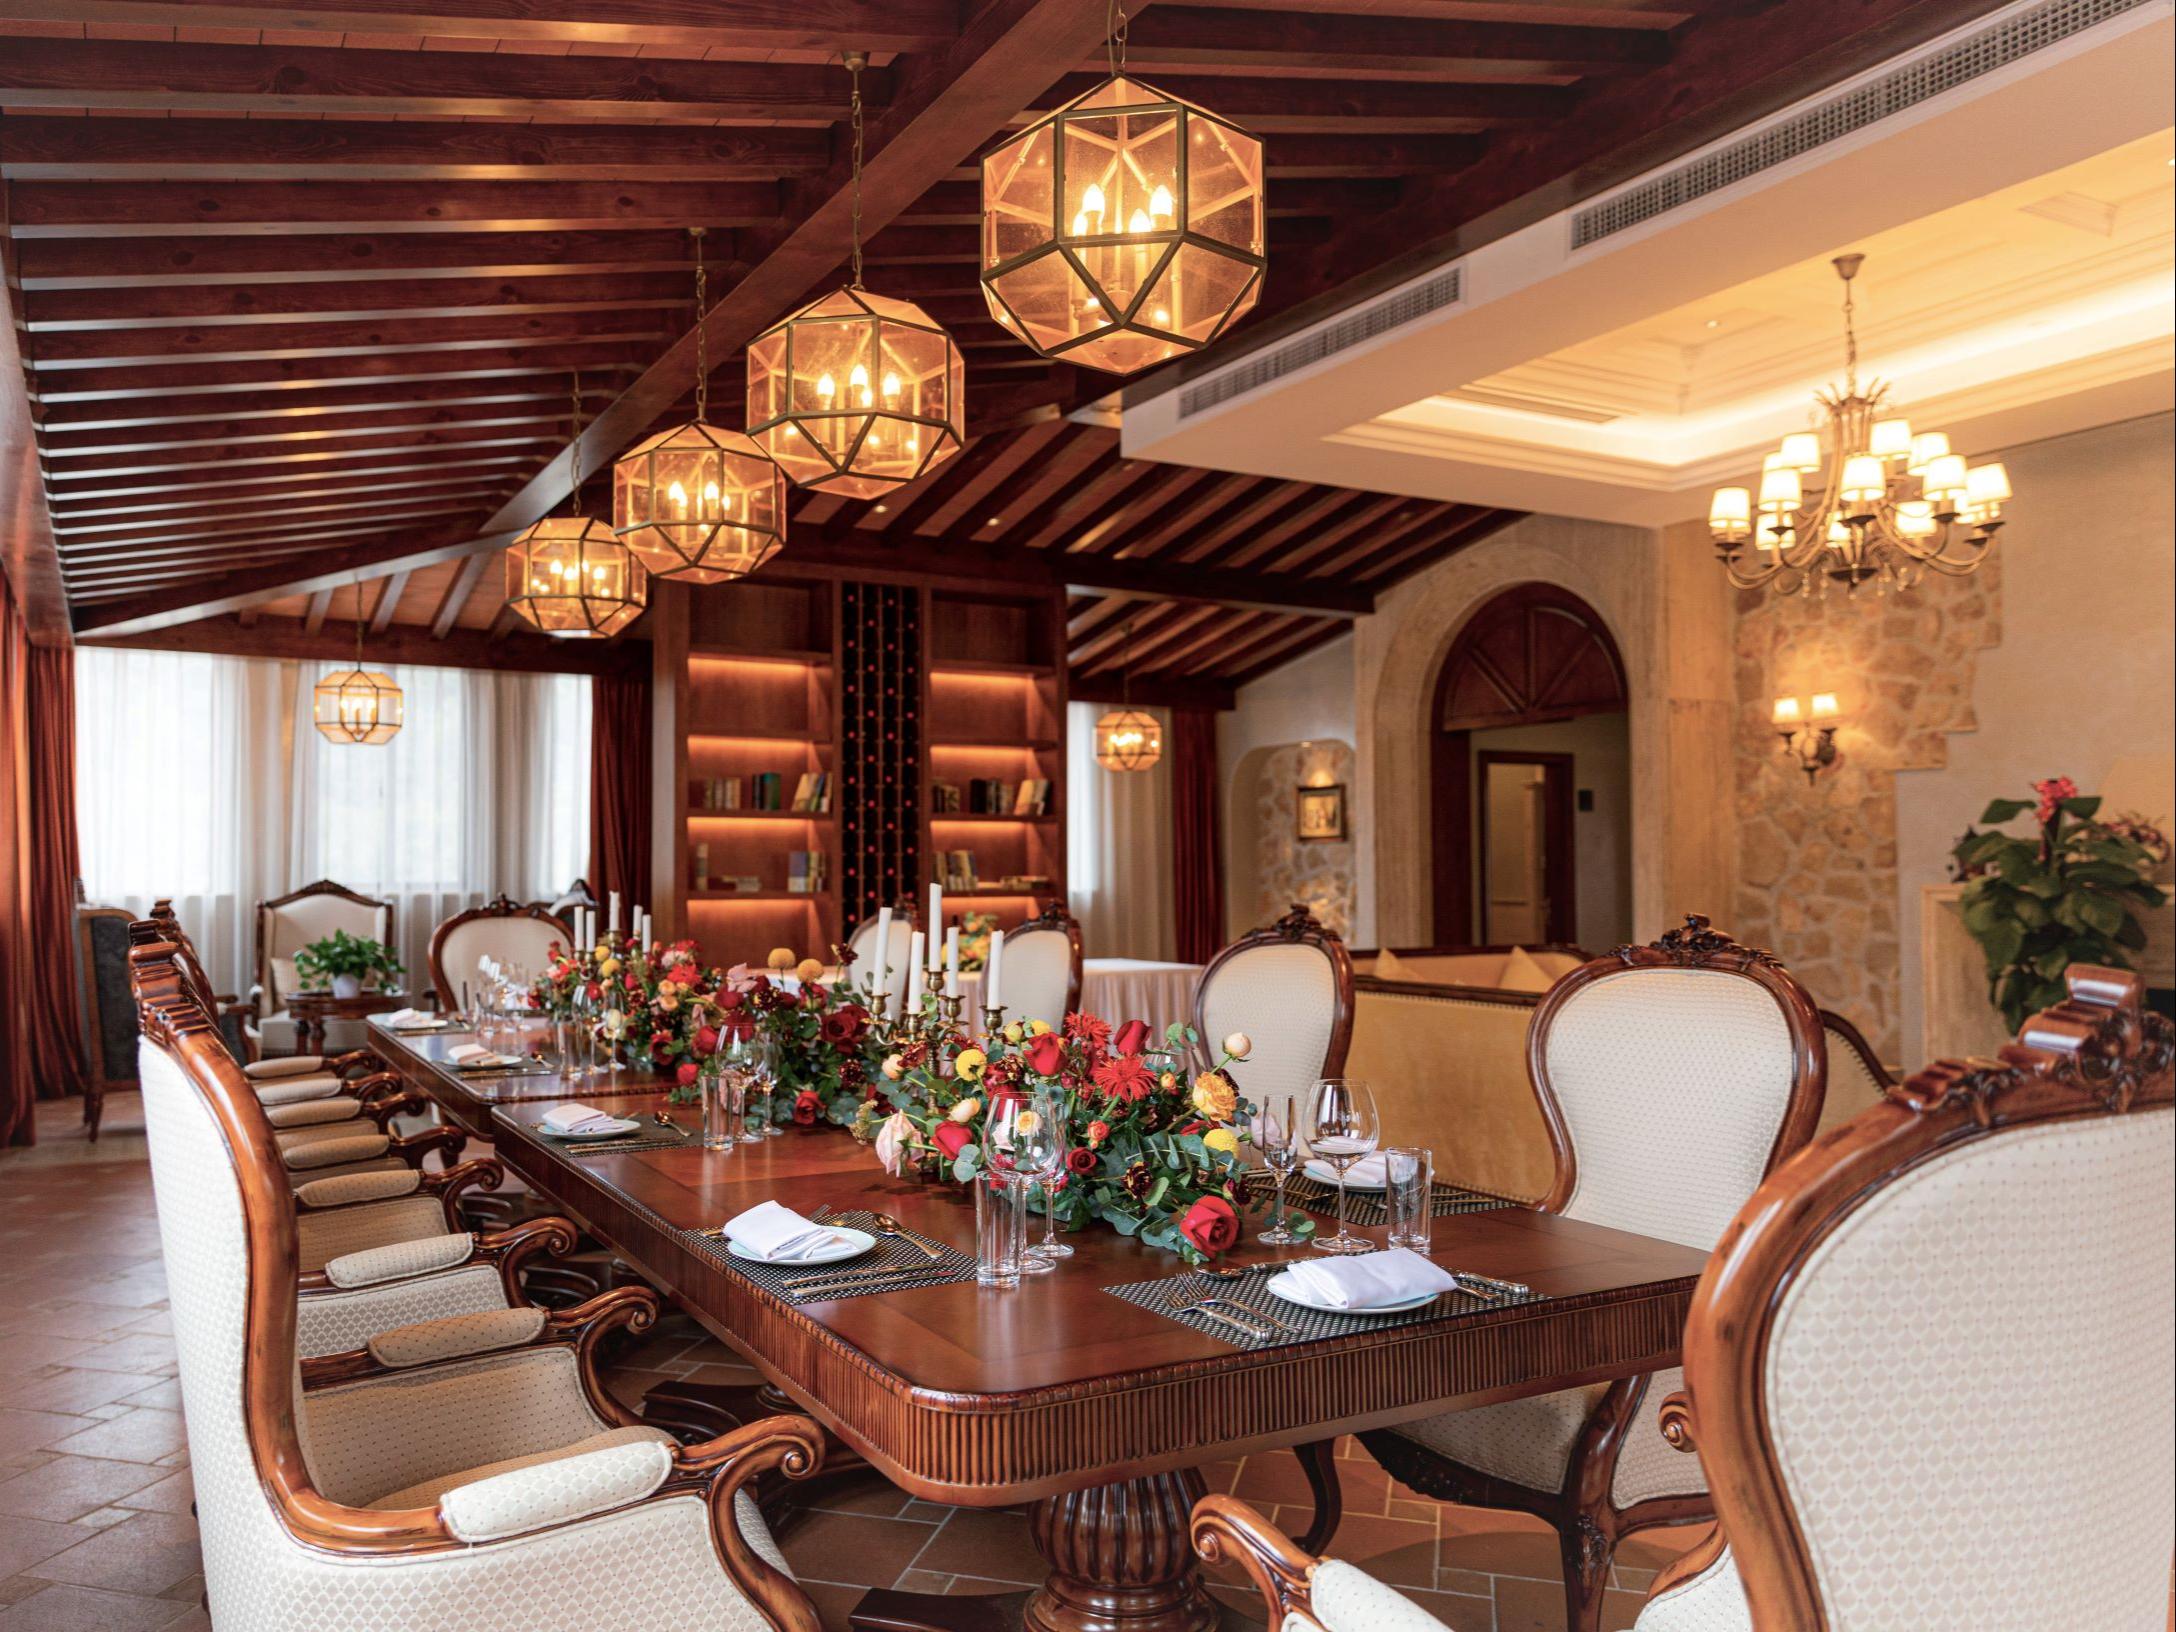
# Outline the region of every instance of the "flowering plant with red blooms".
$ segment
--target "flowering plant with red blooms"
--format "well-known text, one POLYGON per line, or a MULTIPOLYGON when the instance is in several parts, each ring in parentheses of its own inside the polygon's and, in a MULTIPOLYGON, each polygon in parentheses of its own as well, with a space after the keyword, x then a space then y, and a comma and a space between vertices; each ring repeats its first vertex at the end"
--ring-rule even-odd
POLYGON ((621 1015, 616 1042, 622 1058, 646 1064, 669 1080, 672 1099, 695 1098, 701 1060, 715 1050, 720 1030, 728 1024, 718 971, 702 967, 694 940, 634 946, 623 937, 607 939, 606 944, 579 953, 552 945, 544 973, 533 985, 532 1000, 539 1009, 558 1018, 573 1018, 583 997, 591 1004, 598 1037, 612 1043, 610 1012, 621 1015))
POLYGON ((756 1031, 775 1045, 780 1093, 772 1098, 773 1113, 804 1127, 822 1125, 852 1127, 862 1137, 873 1137, 873 1125, 863 1112, 872 1079, 870 1015, 860 992, 813 958, 794 963, 790 952, 773 953, 774 975, 741 970, 728 972, 728 984, 740 984, 742 1005, 756 1031))
POLYGON ((1160 1042, 1139 1020, 1116 1026, 1093 1014, 1073 1013, 1057 1029, 1040 1022, 1013 1023, 975 1047, 930 1049, 883 1085, 892 1112, 878 1150, 896 1171, 913 1162, 963 1185, 978 1182, 988 1168, 982 1139, 989 1105, 1001 1097, 1030 1094, 1066 1121, 1064 1166, 1058 1182, 1041 1202, 1068 1229, 1098 1221, 1198 1264, 1226 1252, 1240 1235, 1239 1214, 1250 1204, 1234 1121, 1242 1108, 1225 1068, 1248 1051, 1245 1038, 1233 1036, 1213 1069, 1190 1075, 1182 1062, 1199 1039, 1190 1028, 1174 1025, 1160 1042))

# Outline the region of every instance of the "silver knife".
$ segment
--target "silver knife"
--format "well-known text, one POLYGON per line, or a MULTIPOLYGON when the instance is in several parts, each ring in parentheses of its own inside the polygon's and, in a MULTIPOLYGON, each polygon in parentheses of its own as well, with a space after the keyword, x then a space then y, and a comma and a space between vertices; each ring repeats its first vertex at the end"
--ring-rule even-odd
POLYGON ((926 1274, 922 1266, 882 1266, 843 1272, 834 1276, 786 1282, 786 1290, 798 1297, 856 1286, 869 1279, 904 1278, 926 1274))
POLYGON ((1470 1272, 1451 1271, 1452 1275, 1463 1286, 1484 1294, 1507 1297, 1526 1297, 1532 1295, 1532 1289, 1526 1284, 1485 1276, 1470 1272))

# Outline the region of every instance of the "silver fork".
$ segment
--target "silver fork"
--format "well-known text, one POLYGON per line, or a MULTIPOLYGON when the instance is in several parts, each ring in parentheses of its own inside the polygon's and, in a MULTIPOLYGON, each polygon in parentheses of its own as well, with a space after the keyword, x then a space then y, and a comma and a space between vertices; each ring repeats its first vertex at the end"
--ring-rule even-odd
POLYGON ((1173 1314, 1196 1314, 1219 1322, 1258 1340, 1270 1338, 1280 1330, 1287 1330, 1247 1307, 1223 1298, 1200 1298, 1172 1310, 1173 1314))

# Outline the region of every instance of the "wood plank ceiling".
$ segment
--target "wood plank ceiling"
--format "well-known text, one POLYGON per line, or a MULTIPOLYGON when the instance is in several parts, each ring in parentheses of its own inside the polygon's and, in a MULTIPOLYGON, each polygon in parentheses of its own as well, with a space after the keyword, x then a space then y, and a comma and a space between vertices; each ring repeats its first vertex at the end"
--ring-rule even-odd
MULTIPOLYGON (((317 635, 357 610, 387 639, 521 641, 502 608, 496 545, 564 500, 570 484, 569 379, 581 371, 586 472, 693 408, 691 226, 708 228, 713 420, 740 423, 741 346, 843 274, 850 218, 843 49, 868 51, 867 283, 925 304, 964 348, 972 446, 949 466, 879 506, 800 495, 788 552, 831 569, 930 561, 1071 585, 1072 666, 1083 691, 1108 690, 1129 650, 1142 687, 1243 683, 1334 633, 1393 582, 1502 526, 1505 513, 1129 461, 1087 407, 1117 382, 1036 357, 990 319, 975 284, 978 153, 1016 123, 1098 82, 1106 12, 1098 0, 27 0, 0 0, 0 147, 7 283, 22 371, 0 367, 0 437, 33 426, 43 504, 27 503, 14 446, 0 471, 8 566, 41 638, 208 640, 212 624, 317 635)), ((1271 269, 1262 311, 1227 346, 1301 322, 1341 290, 1595 188, 1976 10, 1987 0, 1203 0, 1131 5, 1130 68, 1250 126, 1267 142, 1271 269)))

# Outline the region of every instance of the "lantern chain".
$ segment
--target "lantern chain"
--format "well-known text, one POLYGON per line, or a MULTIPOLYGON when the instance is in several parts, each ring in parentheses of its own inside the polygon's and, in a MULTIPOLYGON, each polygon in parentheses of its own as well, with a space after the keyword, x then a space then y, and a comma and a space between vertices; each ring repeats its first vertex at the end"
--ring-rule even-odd
POLYGON ((1125 65, 1129 19, 1121 0, 1107 0, 1107 58, 1111 78, 1120 78, 1125 65))
POLYGON ((582 436, 583 432, 581 378, 578 367, 571 374, 570 414, 571 436, 570 449, 571 471, 570 514, 577 517, 582 516, 582 436))
POLYGON ((708 380, 706 316, 707 310, 707 273, 702 251, 705 228, 697 226, 689 229, 695 248, 696 367, 695 418, 699 423, 707 421, 707 398, 708 380))
POLYGON ((851 50, 844 53, 844 60, 851 76, 850 114, 852 186, 852 254, 850 287, 859 290, 863 285, 862 223, 863 219, 862 177, 865 145, 864 109, 860 75, 867 61, 866 52, 851 50))

